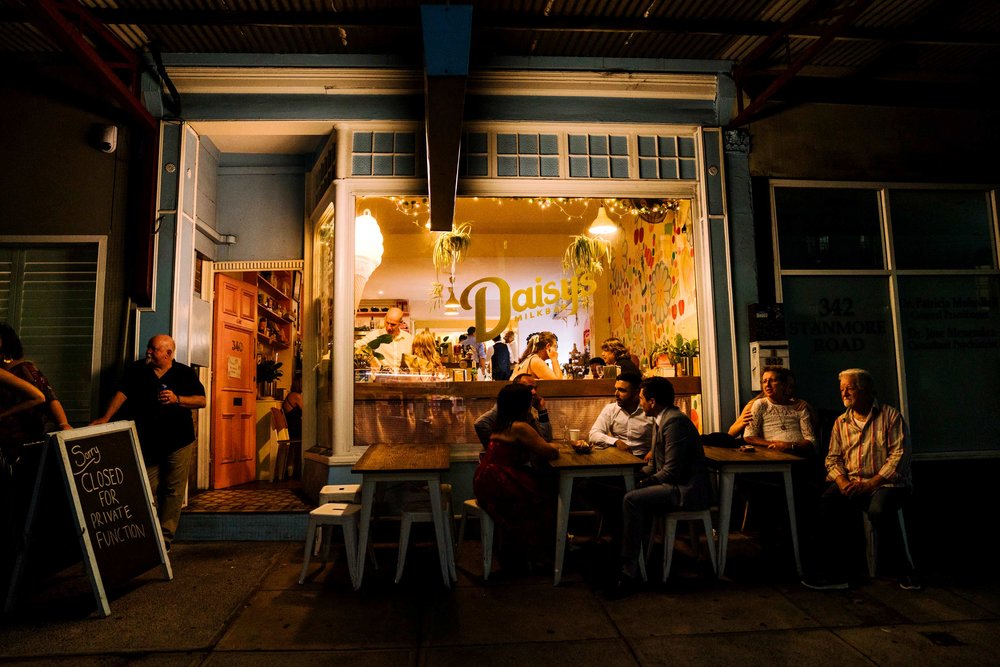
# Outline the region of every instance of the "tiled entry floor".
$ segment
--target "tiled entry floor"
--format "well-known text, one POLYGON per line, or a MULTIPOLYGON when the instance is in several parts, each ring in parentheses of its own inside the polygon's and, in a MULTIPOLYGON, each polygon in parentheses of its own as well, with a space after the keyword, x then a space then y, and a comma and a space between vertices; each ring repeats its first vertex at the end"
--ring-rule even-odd
POLYGON ((251 513, 272 512, 276 513, 307 512, 315 507, 302 494, 300 481, 282 483, 254 482, 229 488, 205 491, 190 497, 188 504, 182 511, 190 513, 217 513, 221 512, 240 513, 244 512, 251 513))

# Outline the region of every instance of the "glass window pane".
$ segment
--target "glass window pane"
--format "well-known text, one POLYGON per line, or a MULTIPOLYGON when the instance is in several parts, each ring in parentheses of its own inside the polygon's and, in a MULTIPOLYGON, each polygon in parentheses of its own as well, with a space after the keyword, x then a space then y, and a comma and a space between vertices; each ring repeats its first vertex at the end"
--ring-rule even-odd
POLYGON ((374 135, 374 140, 373 151, 379 153, 389 153, 393 152, 394 144, 394 134, 389 132, 376 132, 374 135))
POLYGON ((591 178, 608 178, 610 174, 609 169, 608 159, 603 157, 593 157, 590 162, 591 178))
POLYGON ((545 158, 541 158, 541 175, 544 177, 559 177, 559 158, 547 157, 545 158))
POLYGON ((993 416, 1000 414, 1000 298, 1000 279, 996 276, 900 276, 899 281, 901 322, 911 430, 916 452, 993 450, 1000 439, 1000 424, 993 416), (947 398, 944 387, 948 380, 959 380, 962 386, 974 392, 976 400, 963 400, 961 390, 947 398))
POLYGON ((538 135, 534 134, 519 134, 518 137, 519 147, 518 152, 522 154, 528 153, 529 154, 536 154, 538 151, 538 135))
POLYGON ((673 157, 677 155, 676 142, 676 138, 672 136, 662 136, 658 138, 658 153, 660 157, 673 157))
POLYGON ((827 188, 778 188, 774 191, 776 215, 778 226, 780 263, 782 269, 884 269, 880 223, 878 193, 873 189, 827 188))
POLYGON ((901 269, 993 268, 995 264, 989 203, 985 193, 976 191, 948 191, 890 190, 889 205, 897 266, 901 269))
POLYGON ((860 276, 800 277, 784 277, 782 281, 785 314, 790 356, 790 366, 797 378, 797 395, 828 415, 844 411, 838 389, 838 374, 841 370, 858 367, 867 369, 873 374, 880 399, 895 407, 899 406, 896 367, 896 357, 889 301, 888 278, 880 276, 860 276))
POLYGON ((589 159, 582 157, 570 157, 570 176, 573 177, 585 178, 589 176, 589 159))
POLYGON ((557 135, 548 134, 550 135, 540 135, 539 140, 539 153, 546 155, 558 155, 558 139, 557 135))
POLYGON ((651 136, 638 136, 638 150, 640 156, 649 157, 654 157, 657 155, 656 150, 656 138, 651 136))
POLYGON ((639 159, 639 168, 640 178, 645 179, 654 179, 658 177, 657 168, 657 163, 655 160, 647 159, 639 159))
MULTIPOLYGON (((444 365, 447 374, 427 373, 420 363, 386 361, 385 367, 356 357, 353 399, 354 446, 365 446, 377 442, 418 444, 441 442, 461 446, 476 442, 473 421, 492 406, 501 384, 477 390, 445 379, 472 373, 472 349, 460 345, 460 338, 474 325, 484 341, 511 331, 510 355, 515 362, 522 356, 532 333, 549 331, 557 335, 560 367, 580 376, 605 339, 616 336, 646 364, 654 345, 681 335, 686 339, 698 338, 698 308, 691 200, 678 200, 661 224, 674 234, 649 233, 649 226, 636 215, 618 214, 622 231, 610 245, 611 258, 598 277, 592 268, 568 275, 562 264, 572 236, 597 215, 602 199, 561 198, 556 206, 550 199, 457 197, 455 218, 470 223, 470 243, 461 261, 436 269, 431 258, 439 233, 425 229, 426 208, 418 205, 422 196, 395 197, 358 197, 355 212, 368 210, 377 222, 383 250, 377 262, 361 253, 375 244, 356 244, 354 267, 355 303, 333 302, 333 224, 325 224, 317 231, 319 284, 320 380, 316 397, 322 442, 329 443, 332 419, 352 418, 352 410, 340 411, 344 398, 333 395, 330 355, 334 317, 352 317, 356 344, 384 326, 386 312, 393 306, 401 308, 403 321, 414 338, 426 330, 432 334, 439 359, 423 357, 429 363, 444 365), (454 310, 446 307, 453 292, 459 302, 454 310), (373 378, 373 366, 382 374, 373 378)), ((597 396, 545 396, 550 418, 559 438, 567 427, 588 428, 611 397, 605 393, 597 396)), ((677 401, 698 424, 702 410, 700 397, 683 396, 677 401)), ((395 356, 385 340, 374 348, 387 360, 395 356)), ((580 389, 564 388, 570 395, 586 389, 581 380, 580 389)))
POLYGON ((590 135, 590 140, 589 149, 591 155, 608 155, 608 137, 604 135, 590 135))

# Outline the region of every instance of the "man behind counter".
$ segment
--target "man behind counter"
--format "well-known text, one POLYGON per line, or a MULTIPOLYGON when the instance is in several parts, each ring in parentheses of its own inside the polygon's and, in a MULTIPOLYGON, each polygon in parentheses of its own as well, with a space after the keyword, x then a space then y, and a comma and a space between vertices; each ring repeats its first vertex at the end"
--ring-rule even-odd
POLYGON ((389 343, 383 343, 375 350, 385 357, 380 363, 382 368, 399 368, 403 358, 403 354, 412 354, 412 335, 402 328, 403 322, 403 311, 397 307, 392 307, 385 313, 383 328, 372 330, 356 343, 356 347, 360 347, 384 334, 388 334, 393 337, 393 341, 389 343))

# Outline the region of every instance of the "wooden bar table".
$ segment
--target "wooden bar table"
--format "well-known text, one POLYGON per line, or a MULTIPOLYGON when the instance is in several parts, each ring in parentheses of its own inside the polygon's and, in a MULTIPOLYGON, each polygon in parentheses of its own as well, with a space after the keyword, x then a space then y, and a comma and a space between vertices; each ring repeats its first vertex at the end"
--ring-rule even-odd
POLYGON ((736 474, 743 473, 774 472, 781 473, 783 478, 795 562, 798 575, 802 577, 802 570, 798 538, 791 469, 793 463, 802 462, 802 458, 795 455, 760 447, 751 452, 743 452, 736 448, 705 446, 704 451, 710 467, 719 470, 720 476, 718 576, 723 576, 726 563, 728 536, 732 508, 733 492, 736 474))
POLYGON ((375 487, 380 482, 416 481, 428 483, 430 501, 443 581, 448 588, 456 577, 450 533, 443 510, 441 492, 441 475, 450 469, 450 446, 446 443, 408 444, 380 444, 371 444, 351 470, 362 476, 362 505, 359 530, 357 584, 359 588, 363 579, 375 487))
POLYGON ((603 449, 595 449, 588 453, 578 453, 568 443, 559 442, 559 457, 549 464, 559 472, 559 491, 557 513, 554 585, 558 585, 561 580, 566 544, 571 498, 575 479, 582 478, 623 476, 626 492, 635 488, 635 472, 643 465, 643 461, 629 452, 610 447, 603 449))

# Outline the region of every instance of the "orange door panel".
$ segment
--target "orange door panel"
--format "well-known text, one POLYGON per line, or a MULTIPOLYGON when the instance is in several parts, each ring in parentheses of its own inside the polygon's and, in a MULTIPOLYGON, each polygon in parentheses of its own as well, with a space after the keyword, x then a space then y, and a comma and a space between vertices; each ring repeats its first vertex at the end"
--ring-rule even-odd
POLYGON ((256 398, 255 328, 256 287, 222 274, 216 276, 214 317, 213 358, 212 488, 224 488, 256 480, 256 434, 255 430, 256 398))

